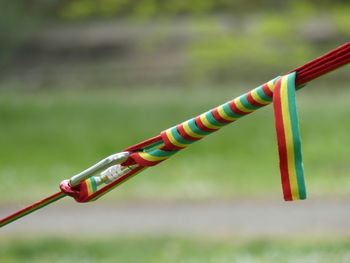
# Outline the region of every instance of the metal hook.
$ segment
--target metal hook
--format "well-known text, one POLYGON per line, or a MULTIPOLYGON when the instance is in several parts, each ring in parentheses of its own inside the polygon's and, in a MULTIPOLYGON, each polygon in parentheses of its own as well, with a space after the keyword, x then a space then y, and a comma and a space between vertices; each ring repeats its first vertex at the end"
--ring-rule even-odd
POLYGON ((69 182, 71 186, 75 186, 79 184, 81 182, 95 174, 100 171, 104 170, 113 165, 119 164, 125 162, 128 158, 130 154, 129 152, 121 152, 109 156, 90 167, 76 175, 73 176, 69 181, 69 182))

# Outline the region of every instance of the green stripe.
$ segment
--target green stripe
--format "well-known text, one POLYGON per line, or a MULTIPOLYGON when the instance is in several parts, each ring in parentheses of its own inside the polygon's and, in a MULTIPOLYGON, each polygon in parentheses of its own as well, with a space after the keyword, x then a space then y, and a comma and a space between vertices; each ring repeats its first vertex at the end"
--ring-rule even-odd
POLYGON ((233 118, 239 118, 243 116, 241 115, 240 115, 232 111, 229 105, 230 102, 228 102, 222 105, 223 107, 224 112, 229 116, 233 118))
POLYGON ((300 199, 306 199, 306 190, 304 178, 304 172, 302 160, 301 145, 301 140, 299 127, 298 120, 298 116, 296 107, 295 92, 295 78, 296 74, 294 72, 288 75, 287 84, 289 111, 291 123, 293 140, 294 148, 294 152, 295 166, 298 185, 300 199))
POLYGON ((207 135, 211 133, 210 131, 204 131, 198 128, 195 122, 195 119, 192 119, 188 121, 189 128, 193 131, 191 132, 193 132, 200 135, 207 135))
POLYGON ((144 150, 148 150, 160 145, 164 143, 163 142, 162 140, 159 141, 154 143, 143 148, 144 150))
POLYGON ((163 151, 165 150, 157 149, 155 149, 149 152, 146 152, 149 154, 155 157, 165 157, 170 156, 174 154, 180 150, 163 151))
POLYGON ((95 192, 97 191, 97 184, 95 179, 96 178, 92 176, 91 178, 90 176, 90 179, 92 187, 92 191, 95 192))
POLYGON ((216 120, 213 115, 212 112, 213 111, 207 111, 209 112, 205 113, 205 115, 208 120, 212 125, 218 126, 222 127, 220 126, 224 126, 229 123, 222 123, 216 120))
POLYGON ((275 77, 272 81, 274 85, 275 83, 276 85, 277 80, 282 77, 280 76, 275 77))
POLYGON ((271 102, 272 100, 272 98, 267 96, 264 92, 262 86, 260 86, 255 89, 260 98, 266 101, 267 101, 271 102))
POLYGON ((192 141, 184 139, 178 131, 176 127, 176 126, 172 128, 171 127, 171 132, 177 142, 178 141, 179 143, 186 144, 190 144, 196 141, 192 141))
POLYGON ((300 86, 295 88, 297 90, 299 90, 305 87, 307 84, 304 84, 300 86))
POLYGON ((240 101, 244 107, 248 109, 255 110, 261 107, 255 106, 253 105, 248 102, 247 98, 247 94, 245 94, 240 97, 239 98, 240 101))
POLYGON ((133 169, 132 167, 126 167, 128 168, 124 169, 122 175, 123 175, 127 173, 133 169))

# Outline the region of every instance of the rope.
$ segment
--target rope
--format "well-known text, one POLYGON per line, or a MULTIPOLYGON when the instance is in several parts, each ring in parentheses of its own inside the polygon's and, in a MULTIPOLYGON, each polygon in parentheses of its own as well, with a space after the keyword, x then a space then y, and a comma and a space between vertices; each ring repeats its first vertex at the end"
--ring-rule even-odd
POLYGON ((270 81, 243 95, 201 115, 164 131, 159 135, 125 149, 131 153, 128 160, 124 162, 118 175, 114 174, 111 182, 104 180, 107 184, 98 189, 97 181, 102 179, 91 177, 74 187, 69 186, 69 180, 63 181, 60 186, 61 191, 46 198, 0 220, 1 227, 68 195, 73 196, 77 202, 86 202, 95 200, 110 191, 115 187, 142 171, 149 166, 153 166, 165 160, 180 150, 242 117, 251 113, 260 108, 269 104, 274 100, 274 107, 277 137, 279 148, 281 178, 283 191, 285 200, 306 199, 306 194, 302 166, 299 131, 295 103, 295 90, 300 88, 306 83, 350 62, 350 42, 347 43, 308 63, 289 72, 285 75, 270 81), (290 118, 287 123, 284 118, 290 118))
POLYGON ((58 192, 42 200, 35 203, 8 216, 0 220, 0 227, 2 227, 18 219, 35 211, 52 203, 66 196, 66 194, 62 192, 58 192))
POLYGON ((287 73, 297 72, 296 82, 296 86, 299 87, 305 84, 310 81, 315 79, 323 75, 343 66, 350 62, 350 42, 349 42, 313 60, 308 63, 293 70, 287 73))

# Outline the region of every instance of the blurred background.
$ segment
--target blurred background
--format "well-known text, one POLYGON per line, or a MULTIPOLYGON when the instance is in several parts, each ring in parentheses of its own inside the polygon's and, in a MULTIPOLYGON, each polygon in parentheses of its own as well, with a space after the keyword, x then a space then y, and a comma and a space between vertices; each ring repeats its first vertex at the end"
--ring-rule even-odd
MULTIPOLYGON (((287 72, 349 41, 350 31, 350 2, 346 0, 306 0, 302 1, 252 0, 202 0, 198 1, 170 0, 31 0, 0 1, 0 218, 58 190, 59 182, 83 170, 104 157, 157 134, 161 131, 236 97, 277 76, 287 72)), ((309 197, 307 201, 288 203, 282 201, 278 164, 278 157, 272 108, 268 106, 197 143, 160 165, 144 172, 116 189, 96 202, 84 205, 67 198, 4 228, 0 236, 0 262, 114 262, 118 260, 126 262, 272 262, 350 262, 350 206, 349 146, 350 112, 349 67, 344 67, 311 83, 297 94, 305 171, 309 197)))

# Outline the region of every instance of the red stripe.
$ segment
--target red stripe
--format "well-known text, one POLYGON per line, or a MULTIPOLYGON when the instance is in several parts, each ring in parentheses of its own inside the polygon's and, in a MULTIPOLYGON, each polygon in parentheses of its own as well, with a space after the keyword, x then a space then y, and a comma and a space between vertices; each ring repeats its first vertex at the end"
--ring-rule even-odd
POLYGON ((281 179, 284 197, 285 201, 289 201, 293 200, 292 197, 288 169, 288 164, 286 144, 285 137, 284 129, 282 112, 281 97, 280 91, 281 83, 281 79, 278 79, 274 91, 273 102, 275 118, 275 122, 277 137, 279 154, 280 166, 281 179))
POLYGON ((172 143, 169 139, 166 133, 166 131, 162 131, 161 134, 161 136, 164 142, 164 146, 160 149, 167 150, 176 150, 183 149, 186 147, 179 147, 173 144, 172 143))
POLYGON ((121 163, 122 166, 130 166, 136 164, 137 164, 134 159, 130 158, 130 154, 128 158, 125 162, 121 163))
POLYGON ((160 141, 162 139, 160 135, 156 136, 144 141, 129 147, 123 150, 126 151, 133 151, 141 149, 147 146, 152 144, 153 143, 160 141))
POLYGON ((195 122, 197 126, 197 127, 203 131, 211 132, 218 131, 215 129, 207 128, 202 122, 199 116, 195 118, 195 122))
POLYGON ((267 84, 268 83, 266 83, 262 85, 262 88, 266 96, 273 98, 271 97, 273 97, 273 93, 269 88, 267 84))
POLYGON ((250 112, 244 112, 238 109, 234 101, 235 100, 233 100, 229 102, 229 105, 232 111, 237 114, 242 115, 246 115, 250 112))
POLYGON ((153 166, 163 161, 164 160, 156 161, 149 161, 142 158, 139 154, 140 153, 135 152, 130 155, 130 158, 134 159, 136 162, 142 166, 146 167, 153 166))
POLYGON ((79 194, 79 199, 84 200, 88 199, 89 196, 88 191, 88 187, 85 179, 80 185, 79 194))
POLYGON ((194 141, 198 140, 201 138, 196 138, 191 136, 187 134, 183 126, 183 124, 181 124, 177 126, 177 129, 179 133, 184 139, 194 141))
POLYGON ((232 120, 227 120, 222 118, 219 113, 217 108, 216 108, 211 111, 214 117, 218 122, 225 123, 230 123, 234 121, 232 120))
POLYGON ((246 97, 248 102, 252 105, 254 106, 261 107, 265 106, 265 104, 262 104, 254 100, 254 99, 251 94, 251 92, 249 92, 246 97))

